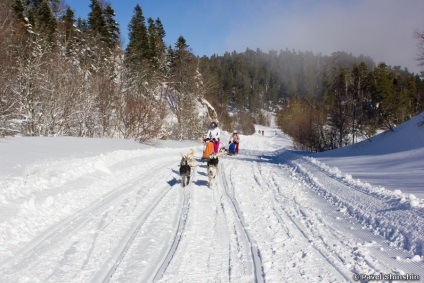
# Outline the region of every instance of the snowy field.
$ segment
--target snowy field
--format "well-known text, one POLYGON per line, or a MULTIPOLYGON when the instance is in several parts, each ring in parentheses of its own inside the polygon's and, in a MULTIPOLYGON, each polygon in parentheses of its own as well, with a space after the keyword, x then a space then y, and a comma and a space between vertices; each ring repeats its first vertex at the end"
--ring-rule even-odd
POLYGON ((424 199, 424 112, 417 116, 405 123, 395 128, 394 131, 388 131, 373 138, 354 145, 336 150, 320 153, 314 156, 315 157, 326 164, 337 168, 352 175, 356 179, 363 180, 375 186, 381 186, 391 190, 400 190, 405 193, 411 194, 424 199))
POLYGON ((241 136, 240 155, 220 158, 219 179, 216 187, 209 189, 205 163, 201 163, 202 143, 163 141, 144 145, 128 140, 70 138, 0 138, 0 282, 343 282, 366 281, 366 276, 394 276, 411 279, 424 278, 423 248, 424 244, 424 157, 423 126, 418 126, 416 119, 398 127, 393 133, 377 137, 371 142, 332 152, 312 155, 293 150, 291 140, 281 132, 270 128, 258 127, 266 135, 241 136), (190 148, 196 149, 197 162, 193 179, 188 188, 181 188, 179 173, 180 152, 187 153, 190 148))

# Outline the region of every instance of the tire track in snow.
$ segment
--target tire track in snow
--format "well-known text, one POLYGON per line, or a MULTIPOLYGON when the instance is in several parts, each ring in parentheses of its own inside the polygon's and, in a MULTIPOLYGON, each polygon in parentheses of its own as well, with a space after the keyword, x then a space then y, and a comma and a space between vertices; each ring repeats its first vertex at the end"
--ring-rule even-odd
MULTIPOLYGON (((78 176, 79 183, 72 183, 76 180, 72 178, 58 188, 54 186, 55 193, 52 195, 60 195, 59 199, 63 206, 71 207, 74 211, 68 216, 51 223, 40 222, 38 226, 32 224, 31 237, 37 240, 27 243, 23 242, 15 245, 27 245, 22 248, 17 248, 13 252, 15 258, 33 249, 36 244, 42 242, 54 232, 59 231, 61 227, 73 222, 73 220, 81 213, 90 210, 90 207, 85 207, 80 204, 82 197, 84 202, 95 202, 107 198, 112 195, 112 198, 118 196, 120 188, 124 188, 132 182, 145 178, 148 174, 135 177, 131 176, 128 180, 121 184, 117 184, 117 189, 111 186, 104 189, 103 186, 109 183, 113 184, 117 179, 110 175, 105 180, 99 179, 105 175, 93 176, 93 171, 87 170, 84 176, 78 176), (38 227, 40 224, 49 225, 47 229, 38 227), (39 236, 32 237, 36 232, 39 236), (98 188, 93 189, 96 184, 98 188), (93 193, 100 194, 97 196, 93 193), (100 199, 95 199, 96 196, 100 199)), ((36 224, 39 222, 38 215, 30 215, 26 214, 23 220, 31 219, 29 221, 36 224)), ((44 194, 36 195, 37 202, 41 204, 46 201, 44 194)), ((3 223, 3 227, 12 226, 14 219, 10 219, 7 223, 3 223)), ((71 163, 68 167, 69 171, 73 172, 75 164, 71 163)), ((59 166, 58 172, 66 171, 63 166, 59 166)), ((111 168, 122 163, 122 160, 117 163, 111 164, 111 168)), ((125 170, 134 167, 140 167, 139 163, 138 166, 126 166, 125 170)), ((0 266, 9 261, 9 259, 1 261, 0 266)), ((127 158, 133 163, 133 158, 127 158)), ((19 219, 19 214, 14 217, 19 219)), ((20 234, 20 236, 25 238, 25 235, 20 234)), ((40 206, 33 209, 43 208, 40 206)), ((98 158, 102 160, 102 155, 98 158)), ((32 206, 34 202, 32 198, 32 206)), ((161 167, 157 166, 158 170, 161 167)), ((90 159, 92 164, 94 162, 90 159)), ((27 232, 25 229, 23 232, 27 232)), ((140 157, 135 157, 139 159, 140 157)))
POLYGON ((180 215, 177 228, 175 234, 173 242, 165 257, 155 275, 153 278, 154 283, 155 282, 162 278, 166 271, 175 254, 181 240, 182 235, 187 221, 188 213, 190 209, 189 205, 190 195, 190 191, 192 183, 190 183, 189 189, 184 189, 183 194, 184 198, 183 199, 183 204, 181 208, 180 215))
POLYGON ((272 183, 271 172, 279 167, 269 158, 258 157, 252 155, 247 159, 241 159, 239 164, 233 164, 235 168, 241 168, 228 174, 235 178, 234 183, 234 188, 242 209, 247 211, 246 219, 248 224, 249 233, 255 237, 262 256, 263 273, 266 281, 286 280, 295 282, 300 280, 313 282, 320 281, 352 281, 344 274, 350 274, 348 270, 343 271, 343 266, 333 266, 316 250, 311 246, 315 243, 308 236, 309 222, 308 215, 302 215, 301 210, 295 210, 303 203, 292 203, 292 197, 298 198, 296 186, 298 182, 293 182, 285 172, 278 180, 281 187, 276 189, 290 194, 284 202, 277 202, 271 192, 272 183), (299 218, 298 227, 279 209, 287 207, 288 212, 295 211, 291 216, 294 222, 299 218), (341 269, 342 275, 335 269, 341 269), (244 183, 249 185, 246 187, 242 187, 244 183))
MULTIPOLYGON (((19 268, 24 268, 27 264, 31 264, 27 261, 33 261, 32 258, 35 254, 39 254, 50 249, 52 249, 62 241, 62 238, 68 235, 86 225, 91 219, 86 215, 91 215, 97 213, 97 211, 103 212, 104 208, 115 200, 122 192, 126 191, 128 187, 137 182, 142 180, 142 177, 139 177, 134 180, 132 180, 123 185, 116 190, 111 192, 105 196, 103 200, 95 205, 82 210, 78 213, 72 215, 65 220, 58 223, 47 230, 28 245, 14 254, 14 262, 18 262, 14 265, 19 265, 19 268), (22 258, 19 263, 18 260, 19 258, 22 258)), ((2 266, 6 265, 7 260, 1 263, 2 266)), ((6 268, 1 268, 0 272, 6 268)))
MULTIPOLYGON (((314 234, 307 232, 308 226, 302 226, 293 216, 289 214, 286 208, 282 204, 283 201, 278 197, 278 192, 280 191, 277 187, 279 182, 275 182, 275 173, 271 172, 271 176, 270 181, 264 181, 263 178, 264 175, 261 171, 261 166, 257 163, 255 165, 256 170, 254 170, 255 178, 262 188, 267 188, 272 194, 275 201, 273 210, 281 225, 287 227, 287 223, 283 219, 289 220, 297 229, 307 242, 312 243, 312 247, 327 261, 329 265, 333 267, 337 273, 341 275, 346 281, 352 281, 350 276, 341 270, 337 265, 335 259, 333 259, 331 255, 331 251, 327 251, 325 248, 327 245, 320 234, 317 238, 314 234), (317 243, 322 243, 324 247, 320 247, 317 243), (275 204, 279 205, 276 209, 275 204), (284 216, 279 212, 280 210, 284 215, 284 216)), ((308 216, 303 213, 300 205, 296 202, 292 202, 293 206, 288 206, 293 209, 298 215, 298 219, 308 219, 308 216)), ((345 261, 341 258, 337 257, 338 260, 342 262, 345 261)), ((288 235, 292 235, 291 234, 288 229, 287 231, 288 235)), ((287 200, 283 202, 287 205, 287 200)))
MULTIPOLYGON (((232 275, 231 247, 229 231, 228 232, 229 226, 228 221, 229 221, 226 217, 226 210, 224 205, 223 200, 222 190, 219 190, 218 187, 213 191, 213 198, 215 206, 216 211, 214 225, 214 230, 217 236, 217 241, 222 250, 226 248, 227 253, 222 255, 222 258, 228 258, 227 277, 226 276, 227 281, 231 281, 232 275)), ((219 171, 219 179, 222 175, 219 171)))
POLYGON ((424 208, 411 209, 400 202, 400 197, 386 195, 375 190, 375 188, 368 189, 363 186, 350 183, 344 178, 335 176, 324 170, 319 166, 304 158, 292 162, 292 166, 297 168, 297 173, 304 178, 314 192, 321 195, 329 202, 335 206, 345 210, 354 218, 361 222, 371 226, 373 230, 402 249, 415 254, 422 254, 422 244, 424 228, 424 208), (401 229, 393 228, 395 227, 402 227, 401 229))
POLYGON ((157 281, 153 278, 159 278, 163 276, 157 273, 163 274, 173 257, 183 234, 189 208, 191 187, 196 180, 196 173, 194 169, 192 180, 187 188, 183 189, 180 183, 174 183, 168 191, 173 190, 174 195, 169 197, 167 201, 158 205, 159 201, 155 204, 153 210, 157 210, 148 222, 144 225, 147 219, 143 219, 143 223, 135 233, 131 244, 126 245, 125 254, 110 272, 103 282, 132 282, 136 280, 147 282, 157 281), (164 243, 168 242, 169 245, 162 245, 154 247, 151 243, 163 240, 163 236, 169 229, 164 229, 169 223, 164 219, 171 215, 178 215, 172 222, 172 234, 169 230, 169 238, 164 243), (175 203, 175 192, 179 195, 178 208, 170 208, 169 203, 175 203), (160 219, 160 226, 155 219, 160 219))
POLYGON ((171 190, 166 186, 162 190, 162 192, 156 196, 154 200, 150 202, 145 211, 137 216, 138 221, 132 225, 132 227, 121 241, 121 243, 113 254, 118 254, 118 256, 110 258, 108 261, 103 264, 103 268, 100 270, 108 270, 107 274, 103 271, 93 279, 97 280, 95 281, 109 282, 118 267, 130 248, 141 228, 145 223, 159 203, 159 202, 163 200, 165 196, 171 190))
MULTIPOLYGON (((246 229, 247 225, 238 203, 234 196, 234 192, 231 192, 226 178, 222 178, 222 182, 224 190, 223 191, 226 196, 229 200, 232 205, 234 209, 236 220, 237 218, 241 229, 250 248, 250 255, 252 259, 252 263, 254 279, 254 282, 265 282, 263 271, 262 261, 261 257, 260 252, 256 243, 252 240, 252 236, 250 234, 246 229)), ((220 164, 222 170, 225 172, 225 167, 223 163, 220 164)))
MULTIPOLYGON (((324 242, 321 236, 319 240, 308 233, 306 233, 305 229, 286 211, 276 197, 275 199, 280 209, 276 209, 274 208, 275 214, 279 220, 280 224, 287 225, 283 218, 289 220, 297 229, 307 242, 312 243, 312 247, 329 263, 329 265, 333 267, 337 273, 338 273, 347 281, 351 281, 351 278, 336 265, 333 259, 330 258, 330 254, 325 250, 321 248, 317 245, 317 241, 324 242), (284 214, 284 216, 279 213, 278 210, 282 211, 284 214)), ((339 260, 344 261, 340 257, 339 260)))
MULTIPOLYGON (((229 256, 230 252, 229 247, 229 228, 225 216, 220 208, 221 204, 219 200, 219 186, 212 189, 208 187, 206 168, 206 164, 199 166, 198 179, 193 181, 191 189, 190 208, 187 214, 187 219, 180 240, 178 240, 178 247, 172 256, 172 260, 167 265, 165 261, 166 270, 156 277, 157 282, 225 282, 229 281, 229 256)), ((218 173, 218 180, 220 177, 220 170, 218 173)), ((246 258, 250 257, 246 254, 246 258)))
MULTIPOLYGON (((84 209, 53 226, 47 230, 33 241, 15 254, 12 262, 3 262, 0 271, 0 278, 7 278, 11 275, 17 275, 24 269, 29 269, 34 268, 43 261, 43 256, 49 252, 59 247, 71 235, 75 235, 80 230, 86 227, 94 217, 96 215, 102 215, 109 207, 125 198, 130 192, 138 190, 145 179, 152 180, 156 179, 160 180, 163 178, 154 178, 150 172, 155 172, 155 176, 164 175, 160 169, 164 167, 163 163, 153 160, 157 166, 151 167, 152 171, 149 171, 137 177, 130 180, 102 197, 99 202, 93 203, 95 204, 84 209)), ((164 193, 157 195, 158 200, 163 199, 164 193)), ((57 271, 53 271, 49 277, 50 277, 57 271)), ((169 162, 169 158, 164 158, 169 162)), ((144 193, 150 193, 149 190, 144 193)), ((168 192, 168 190, 163 191, 168 192)))

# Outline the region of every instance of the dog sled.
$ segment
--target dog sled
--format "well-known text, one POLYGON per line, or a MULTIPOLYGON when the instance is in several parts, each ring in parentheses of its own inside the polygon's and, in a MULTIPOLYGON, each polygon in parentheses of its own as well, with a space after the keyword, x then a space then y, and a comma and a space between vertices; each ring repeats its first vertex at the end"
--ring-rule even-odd
POLYGON ((207 139, 204 139, 203 141, 205 145, 205 148, 203 152, 202 160, 206 161, 208 160, 211 153, 214 152, 214 144, 211 140, 207 139))
POLYGON ((231 142, 233 143, 230 143, 228 151, 229 156, 230 155, 235 155, 236 153, 235 147, 235 143, 231 142))

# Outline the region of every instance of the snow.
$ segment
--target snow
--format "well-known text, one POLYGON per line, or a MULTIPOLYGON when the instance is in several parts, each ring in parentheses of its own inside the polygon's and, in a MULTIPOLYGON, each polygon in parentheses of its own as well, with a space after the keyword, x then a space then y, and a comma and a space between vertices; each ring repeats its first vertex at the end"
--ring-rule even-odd
MULTIPOLYGON (((0 282, 352 282, 355 275, 424 275, 423 243, 424 239, 424 210, 422 173, 424 169, 424 127, 417 124, 424 119, 423 114, 394 129, 355 146, 318 154, 310 154, 294 150, 290 138, 275 128, 256 126, 256 131, 264 129, 265 135, 241 136, 240 155, 220 157, 218 186, 209 189, 205 163, 200 160, 203 148, 201 142, 153 141, 143 145, 132 140, 59 137, 20 137, 0 139, 0 282), (197 159, 191 183, 186 189, 181 188, 179 173, 180 152, 186 153, 194 147, 197 159)), ((228 133, 223 132, 221 145, 225 147, 228 133)))
POLYGON ((393 132, 388 131, 354 145, 336 150, 320 153, 312 156, 330 166, 337 168, 352 175, 353 178, 365 181, 375 186, 381 186, 392 191, 399 190, 407 194, 415 194, 417 197, 424 198, 424 124, 424 112, 407 122, 396 127, 393 132))

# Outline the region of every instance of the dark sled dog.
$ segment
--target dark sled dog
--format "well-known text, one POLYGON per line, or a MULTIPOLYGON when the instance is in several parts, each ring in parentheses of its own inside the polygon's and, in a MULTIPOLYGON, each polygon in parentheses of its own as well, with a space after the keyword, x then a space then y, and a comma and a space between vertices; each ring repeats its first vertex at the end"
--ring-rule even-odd
POLYGON ((182 186, 184 187, 189 184, 191 175, 191 168, 188 160, 186 155, 181 154, 182 158, 180 162, 180 175, 182 178, 182 186))

